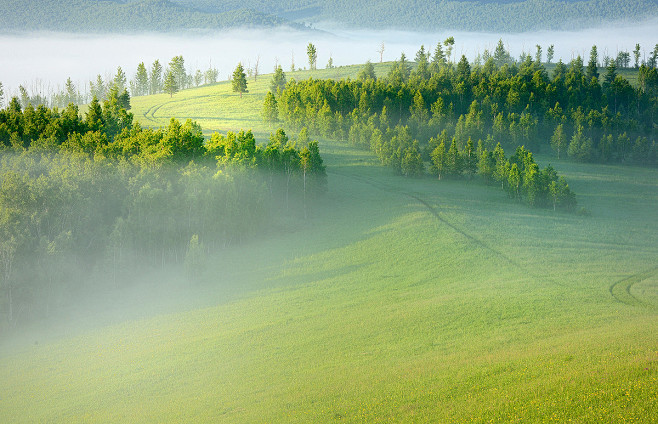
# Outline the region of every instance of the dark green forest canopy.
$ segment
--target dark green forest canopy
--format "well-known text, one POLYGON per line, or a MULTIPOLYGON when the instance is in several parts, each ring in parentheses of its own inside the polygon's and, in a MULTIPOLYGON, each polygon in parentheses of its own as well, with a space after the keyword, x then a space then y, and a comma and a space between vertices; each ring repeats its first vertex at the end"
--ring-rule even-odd
POLYGON ((51 1, 35 0, 4 0, 0 5, 0 28, 4 31, 22 32, 39 30, 94 33, 123 32, 141 32, 146 31, 163 32, 187 29, 219 29, 241 27, 271 27, 285 25, 301 29, 302 25, 295 24, 283 18, 250 9, 239 7, 219 13, 208 13, 166 0, 143 0, 125 3, 121 1, 109 0, 100 1, 88 0, 55 0, 51 1))
POLYGON ((248 8, 280 16, 300 22, 336 22, 349 27, 380 29, 410 29, 426 31, 452 30, 518 32, 542 29, 579 29, 583 27, 597 26, 606 21, 638 21, 658 16, 658 3, 654 0, 455 0, 413 0, 409 1, 389 0, 366 1, 362 0, 330 0, 326 1, 308 0, 282 0, 267 2, 260 0, 230 0, 226 1, 210 0, 174 0, 180 3, 211 11, 221 12, 241 8, 248 8))
POLYGON ((366 64, 356 80, 321 80, 289 81, 276 100, 279 116, 290 127, 308 126, 313 133, 347 142, 373 151, 385 165, 406 176, 418 176, 425 173, 425 164, 429 163, 430 173, 441 178, 480 175, 486 182, 497 182, 511 197, 523 199, 533 206, 574 208, 575 200, 567 184, 551 166, 541 170, 526 147, 536 152, 554 152, 558 158, 568 156, 574 160, 649 165, 658 165, 657 121, 658 115, 658 73, 655 67, 641 65, 638 70, 638 86, 634 87, 616 72, 616 65, 612 61, 599 79, 586 70, 580 56, 566 65, 559 61, 550 76, 543 63, 528 56, 518 63, 506 59, 500 54, 488 58, 483 65, 471 65, 464 56, 456 65, 448 62, 441 54, 430 55, 421 47, 414 64, 401 57, 384 77, 377 79, 372 71, 372 64, 366 64), (507 160, 502 146, 517 151, 507 160))
POLYGON ((63 0, 4 0, 0 6, 0 28, 6 31, 27 31, 36 30, 101 32, 168 31, 184 29, 213 29, 233 27, 268 27, 282 25, 301 27, 304 22, 334 22, 347 27, 378 29, 413 29, 417 31, 442 31, 446 30, 518 32, 522 31, 579 29, 596 26, 612 21, 634 22, 658 17, 658 3, 654 0, 532 0, 507 1, 451 0, 447 1, 415 0, 408 1, 390 0, 367 1, 363 0, 330 0, 321 2, 316 0, 277 0, 273 1, 251 0, 137 0, 133 1, 107 0, 102 1, 84 0, 67 1, 63 0))
POLYGON ((450 140, 454 137, 461 150, 469 138, 475 143, 481 139, 490 151, 499 142, 504 146, 514 148, 523 145, 536 152, 554 152, 558 157, 568 156, 581 161, 658 164, 658 147, 656 141, 658 129, 658 70, 642 64, 637 71, 639 84, 635 88, 617 72, 613 62, 598 78, 588 75, 581 59, 577 58, 567 64, 559 62, 550 75, 542 64, 528 56, 520 63, 504 63, 500 66, 492 57, 483 65, 472 65, 464 58, 455 66, 440 58, 424 59, 414 66, 408 61, 397 61, 385 78, 374 79, 363 75, 356 80, 324 80, 290 81, 277 100, 280 119, 294 127, 307 126, 313 132, 372 148, 373 131, 378 129, 386 140, 394 136, 386 132, 398 126, 406 127, 411 140, 417 140, 422 148, 428 147, 429 140, 445 130, 450 140))

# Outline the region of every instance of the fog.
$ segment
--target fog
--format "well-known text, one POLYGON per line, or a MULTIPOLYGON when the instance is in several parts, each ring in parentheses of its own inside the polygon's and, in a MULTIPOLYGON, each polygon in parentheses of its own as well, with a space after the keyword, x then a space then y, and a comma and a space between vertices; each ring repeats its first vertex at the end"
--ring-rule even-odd
POLYGON ((18 86, 22 84, 32 93, 47 93, 61 89, 69 76, 83 94, 88 88, 88 82, 100 74, 105 81, 114 74, 120 65, 129 79, 133 78, 138 64, 143 61, 148 67, 156 58, 165 65, 173 56, 183 55, 188 73, 197 69, 206 70, 211 66, 218 69, 220 80, 226 80, 239 61, 249 69, 259 62, 259 73, 270 73, 277 62, 288 72, 293 60, 297 68, 307 66, 306 46, 310 41, 316 45, 318 53, 318 67, 324 68, 331 57, 335 66, 363 63, 367 60, 379 61, 379 47, 384 41, 383 61, 396 60, 403 51, 408 58, 413 58, 421 44, 431 50, 436 44, 450 36, 455 38, 454 56, 466 55, 471 60, 485 49, 492 51, 500 38, 515 58, 525 51, 534 54, 536 44, 540 44, 545 52, 550 43, 555 46, 555 60, 568 61, 577 55, 586 57, 592 45, 597 45, 601 60, 606 54, 614 58, 619 51, 632 51, 638 42, 645 58, 658 40, 656 30, 658 19, 635 25, 610 25, 597 29, 589 29, 577 32, 553 32, 545 31, 515 34, 475 33, 448 31, 429 33, 397 31, 347 30, 328 23, 318 24, 314 32, 303 32, 287 29, 259 30, 234 30, 222 33, 192 32, 177 34, 101 35, 40 33, 0 35, 0 81, 4 86, 7 98, 18 93, 18 86))

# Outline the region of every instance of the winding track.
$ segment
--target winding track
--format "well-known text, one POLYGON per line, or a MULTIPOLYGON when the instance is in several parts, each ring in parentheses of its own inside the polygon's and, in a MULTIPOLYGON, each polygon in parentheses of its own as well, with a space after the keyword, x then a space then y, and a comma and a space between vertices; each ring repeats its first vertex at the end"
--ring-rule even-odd
POLYGON ((519 270, 523 271, 524 275, 529 276, 538 281, 544 280, 558 286, 565 286, 554 279, 535 274, 532 270, 479 239, 469 234, 440 215, 439 207, 431 204, 427 201, 416 194, 405 192, 397 188, 368 178, 346 173, 336 172, 335 170, 329 171, 326 172, 357 180, 383 191, 397 194, 411 198, 423 205, 438 221, 447 226, 471 242, 483 248, 504 260, 519 270))
POLYGON ((635 274, 615 282, 609 287, 610 295, 617 301, 624 304, 632 306, 656 307, 652 305, 638 298, 631 293, 632 286, 647 279, 658 272, 658 267, 654 267, 641 273, 635 274))
MULTIPOLYGON (((483 241, 469 234, 440 215, 439 207, 430 203, 416 194, 404 192, 398 188, 364 177, 332 170, 327 172, 360 181, 386 192, 399 194, 413 199, 420 203, 440 222, 451 228, 456 232, 473 243, 478 245, 496 255, 533 278, 537 280, 543 280, 559 286, 565 286, 554 279, 545 276, 536 274, 527 267, 511 258, 483 241)), ((653 305, 639 299, 630 292, 633 285, 645 280, 658 272, 658 266, 645 271, 617 281, 612 284, 609 288, 610 295, 618 302, 632 306, 640 306, 656 308, 656 305, 653 305)))

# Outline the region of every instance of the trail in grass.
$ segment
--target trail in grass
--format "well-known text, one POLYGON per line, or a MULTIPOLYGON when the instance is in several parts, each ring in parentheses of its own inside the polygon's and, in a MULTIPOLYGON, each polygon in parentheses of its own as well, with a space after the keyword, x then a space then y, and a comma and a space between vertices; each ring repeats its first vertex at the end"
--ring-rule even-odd
POLYGON ((609 291, 612 297, 617 301, 624 304, 632 306, 642 306, 655 308, 656 307, 638 298, 631 293, 631 289, 634 285, 643 281, 649 278, 657 272, 658 272, 658 266, 645 271, 617 281, 612 284, 609 288, 609 291))
POLYGON ((545 275, 538 275, 527 267, 486 243, 482 240, 468 233, 464 230, 441 216, 438 205, 433 205, 429 202, 416 194, 400 190, 399 188, 364 177, 351 174, 338 172, 332 170, 328 172, 357 180, 372 186, 380 190, 405 196, 415 200, 423 205, 438 221, 447 226, 471 242, 479 246, 501 258, 520 271, 538 281, 545 281, 558 286, 564 286, 563 284, 545 275))

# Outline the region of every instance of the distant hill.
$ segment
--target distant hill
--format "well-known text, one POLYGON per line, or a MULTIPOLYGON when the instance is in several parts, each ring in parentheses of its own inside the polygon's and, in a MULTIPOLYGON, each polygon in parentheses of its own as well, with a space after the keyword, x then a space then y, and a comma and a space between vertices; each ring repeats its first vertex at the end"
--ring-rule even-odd
POLYGON ((301 28, 303 23, 331 23, 339 26, 366 29, 410 29, 420 31, 435 31, 448 30, 514 32, 541 30, 565 30, 596 26, 605 22, 616 21, 636 22, 658 17, 658 0, 386 0, 103 0, 0 0, 0 31, 29 31, 38 30, 88 32, 174 31, 184 29, 217 29, 235 27, 266 27, 289 25, 301 28))
POLYGON ((223 12, 241 7, 272 14, 300 22, 332 22, 352 27, 376 29, 393 28, 432 31, 451 29, 455 30, 516 32, 543 29, 549 30, 572 29, 595 26, 608 21, 640 21, 658 16, 658 0, 403 0, 272 0, 173 0, 178 3, 192 6, 204 11, 223 12))
POLYGON ((292 23, 284 18, 238 6, 219 13, 214 12, 210 13, 196 9, 181 2, 177 3, 167 0, 143 0, 127 2, 116 0, 0 0, 0 31, 31 31, 108 32, 171 31, 185 29, 219 29, 233 27, 266 27, 289 25, 302 28, 302 25, 292 23))

